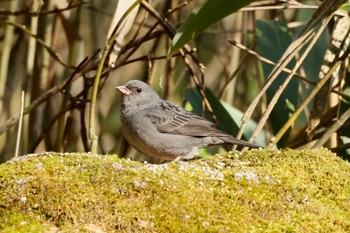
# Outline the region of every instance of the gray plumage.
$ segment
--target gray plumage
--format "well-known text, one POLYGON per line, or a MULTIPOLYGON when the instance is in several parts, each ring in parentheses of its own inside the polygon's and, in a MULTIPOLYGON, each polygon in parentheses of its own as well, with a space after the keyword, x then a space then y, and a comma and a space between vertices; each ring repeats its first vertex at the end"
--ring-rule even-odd
POLYGON ((135 149, 144 154, 153 157, 165 160, 192 159, 199 153, 199 148, 217 144, 233 144, 255 148, 259 148, 259 146, 237 139, 221 131, 211 122, 201 117, 189 112, 177 105, 161 99, 157 93, 147 84, 141 81, 135 80, 131 80, 123 86, 116 87, 122 94, 121 115, 122 131, 126 139, 135 149))

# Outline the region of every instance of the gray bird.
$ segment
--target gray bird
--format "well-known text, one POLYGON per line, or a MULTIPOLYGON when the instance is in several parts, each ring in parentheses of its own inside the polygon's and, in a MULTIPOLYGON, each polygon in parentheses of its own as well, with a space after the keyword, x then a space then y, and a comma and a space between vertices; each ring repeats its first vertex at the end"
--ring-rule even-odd
POLYGON ((235 138, 219 130, 216 125, 199 116, 187 111, 179 106, 170 102, 161 99, 157 93, 147 84, 138 80, 132 80, 127 82, 124 86, 115 87, 122 93, 121 114, 122 132, 127 141, 136 149, 143 154, 160 159, 177 161, 181 159, 191 159, 199 154, 199 148, 210 145, 225 144, 233 144, 255 148, 261 147, 235 138))

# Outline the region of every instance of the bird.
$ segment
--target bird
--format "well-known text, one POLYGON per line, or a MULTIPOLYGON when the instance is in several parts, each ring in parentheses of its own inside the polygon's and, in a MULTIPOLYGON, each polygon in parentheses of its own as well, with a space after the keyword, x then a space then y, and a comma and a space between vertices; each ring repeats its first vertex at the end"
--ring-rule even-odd
POLYGON ((200 153, 199 149, 210 145, 231 144, 253 148, 260 148, 260 146, 241 140, 234 138, 233 136, 219 130, 215 124, 202 117, 190 112, 175 104, 165 100, 161 99, 155 90, 145 82, 138 80, 130 80, 125 85, 115 87, 121 94, 121 118, 122 132, 125 138, 131 146, 141 153, 151 157, 167 161, 172 161, 187 160, 195 158, 200 153))

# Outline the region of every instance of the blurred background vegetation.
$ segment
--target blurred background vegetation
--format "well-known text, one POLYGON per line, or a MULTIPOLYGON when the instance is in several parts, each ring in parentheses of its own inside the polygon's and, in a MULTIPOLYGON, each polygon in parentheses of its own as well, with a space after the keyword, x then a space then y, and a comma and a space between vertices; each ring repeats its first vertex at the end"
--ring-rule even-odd
POLYGON ((0 162, 5 161, 17 155, 47 151, 89 151, 97 138, 97 153, 113 153, 144 160, 126 142, 121 135, 120 114, 120 95, 114 88, 132 79, 143 80, 151 84, 163 98, 179 104, 216 122, 221 129, 237 137, 271 147, 309 148, 326 146, 345 159, 349 159, 349 116, 350 83, 348 62, 350 24, 347 0, 304 1, 264 0, 260 1, 236 0, 228 3, 223 0, 163 1, 136 1, 131 10, 132 1, 88 0, 84 1, 50 0, 18 0, 0 1, 0 162), (20 112, 23 106, 23 120, 20 112))

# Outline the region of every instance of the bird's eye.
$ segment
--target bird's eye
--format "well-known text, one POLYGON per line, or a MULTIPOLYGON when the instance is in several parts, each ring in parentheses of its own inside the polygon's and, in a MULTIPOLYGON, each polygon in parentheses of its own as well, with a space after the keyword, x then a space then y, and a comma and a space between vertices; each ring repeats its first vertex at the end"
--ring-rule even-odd
POLYGON ((137 88, 136 91, 137 93, 141 93, 142 91, 142 89, 141 88, 137 88))

